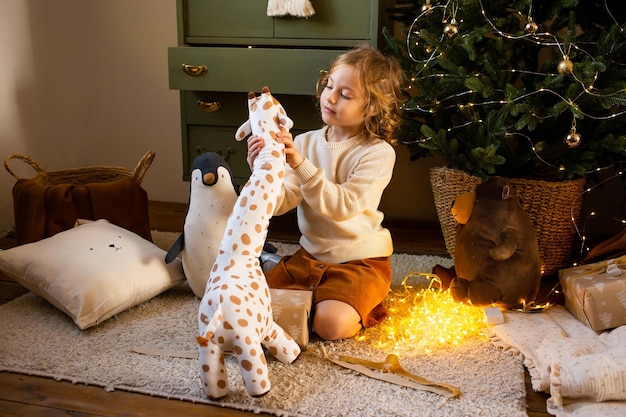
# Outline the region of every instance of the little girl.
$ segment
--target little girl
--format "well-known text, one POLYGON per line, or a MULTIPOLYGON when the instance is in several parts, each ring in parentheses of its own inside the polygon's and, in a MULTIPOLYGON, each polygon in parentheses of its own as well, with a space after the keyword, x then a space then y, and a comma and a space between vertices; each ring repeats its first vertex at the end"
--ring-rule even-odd
MULTIPOLYGON (((403 73, 397 61, 367 46, 362 46, 344 53, 332 63, 329 73, 322 74, 317 85, 317 95, 324 127, 298 135, 295 139, 285 130, 277 139, 285 145, 287 168, 284 184, 274 215, 283 214, 296 207, 301 247, 294 255, 284 257, 266 275, 270 287, 313 290, 313 329, 321 338, 335 340, 354 336, 361 328, 378 324, 388 316, 388 311, 381 303, 388 293, 392 277, 390 263, 393 246, 390 232, 382 226, 383 214, 378 209, 383 192, 390 182, 395 162, 394 137, 401 120, 400 108, 403 73)), ((251 167, 263 143, 259 137, 248 138, 248 163, 251 167)))

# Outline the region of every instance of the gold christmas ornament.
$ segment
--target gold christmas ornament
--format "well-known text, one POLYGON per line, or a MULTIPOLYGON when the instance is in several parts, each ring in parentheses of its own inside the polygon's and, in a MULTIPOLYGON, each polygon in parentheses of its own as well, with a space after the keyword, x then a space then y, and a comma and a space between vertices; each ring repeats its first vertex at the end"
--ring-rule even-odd
POLYGON ((536 34, 539 28, 538 24, 532 20, 532 19, 529 15, 528 20, 528 21, 524 28, 525 32, 531 34, 536 34))
POLYGON ((566 136, 565 143, 571 148, 575 148, 579 146, 581 142, 581 138, 580 134, 578 134, 575 127, 572 127, 569 134, 566 136))
POLYGON ((568 56, 564 56, 562 60, 559 63, 557 69, 560 75, 568 75, 572 74, 573 70, 573 63, 571 60, 570 61, 568 56))
POLYGON ((443 31, 448 37, 448 38, 452 38, 458 34, 458 26, 456 25, 456 21, 457 20, 453 19, 449 23, 445 25, 443 31))

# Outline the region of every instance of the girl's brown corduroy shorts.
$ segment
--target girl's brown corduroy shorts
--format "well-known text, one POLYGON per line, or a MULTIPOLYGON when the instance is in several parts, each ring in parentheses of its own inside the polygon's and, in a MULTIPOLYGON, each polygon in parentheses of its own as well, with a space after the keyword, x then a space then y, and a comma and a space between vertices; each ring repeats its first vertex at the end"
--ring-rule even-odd
POLYGON ((371 327, 381 322, 389 315, 389 311, 381 303, 388 293, 392 277, 390 257, 382 257, 359 260, 338 264, 327 263, 316 260, 301 247, 293 256, 284 256, 277 265, 265 274, 270 288, 313 290, 313 305, 328 299, 341 301, 350 305, 360 314, 363 327, 371 327))

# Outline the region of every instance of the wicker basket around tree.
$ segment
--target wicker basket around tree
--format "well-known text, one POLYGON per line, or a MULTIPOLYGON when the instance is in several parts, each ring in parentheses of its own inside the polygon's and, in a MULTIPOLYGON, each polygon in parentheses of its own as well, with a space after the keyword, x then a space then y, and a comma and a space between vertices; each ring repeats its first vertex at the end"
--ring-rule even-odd
MULTIPOLYGON (((536 230, 543 273, 543 277, 555 274, 559 269, 569 266, 576 237, 575 225, 579 221, 582 203, 581 198, 585 184, 585 178, 556 182, 510 178, 511 183, 514 189, 536 230)), ((473 191, 477 184, 481 183, 480 178, 470 175, 463 171, 442 167, 431 168, 430 177, 436 210, 441 226, 447 250, 453 259, 454 255, 457 223, 451 213, 451 208, 457 196, 463 193, 473 191)))
POLYGON ((38 173, 29 179, 43 185, 50 185, 67 184, 84 185, 92 183, 100 183, 129 178, 135 179, 139 185, 142 181, 155 156, 155 151, 147 151, 139 161, 135 169, 131 171, 128 168, 115 166, 93 166, 53 171, 46 171, 33 159, 23 154, 15 153, 8 155, 4 162, 5 169, 16 179, 21 179, 16 171, 10 167, 9 162, 14 159, 23 161, 30 166, 38 173))

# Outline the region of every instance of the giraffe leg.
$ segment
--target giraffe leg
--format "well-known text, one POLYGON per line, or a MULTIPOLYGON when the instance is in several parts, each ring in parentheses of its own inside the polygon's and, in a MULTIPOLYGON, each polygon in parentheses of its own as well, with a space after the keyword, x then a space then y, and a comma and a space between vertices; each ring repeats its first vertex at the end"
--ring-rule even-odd
POLYGON ((239 365, 241 374, 245 388, 249 395, 254 397, 263 395, 270 391, 271 385, 266 359, 262 347, 260 343, 251 343, 249 337, 243 338, 248 343, 236 343, 234 348, 239 365))
MULTIPOLYGON (((221 347, 211 341, 209 337, 198 336, 199 350, 199 362, 201 383, 206 396, 211 399, 218 399, 227 395, 228 391, 228 383, 227 372, 224 360, 224 353, 221 347)), ((213 336, 211 334, 206 336, 213 336)))
POLYGON ((272 321, 267 336, 263 339, 263 344, 272 354, 275 357, 280 361, 284 363, 291 363, 298 357, 301 351, 300 347, 290 335, 276 323, 272 321))

